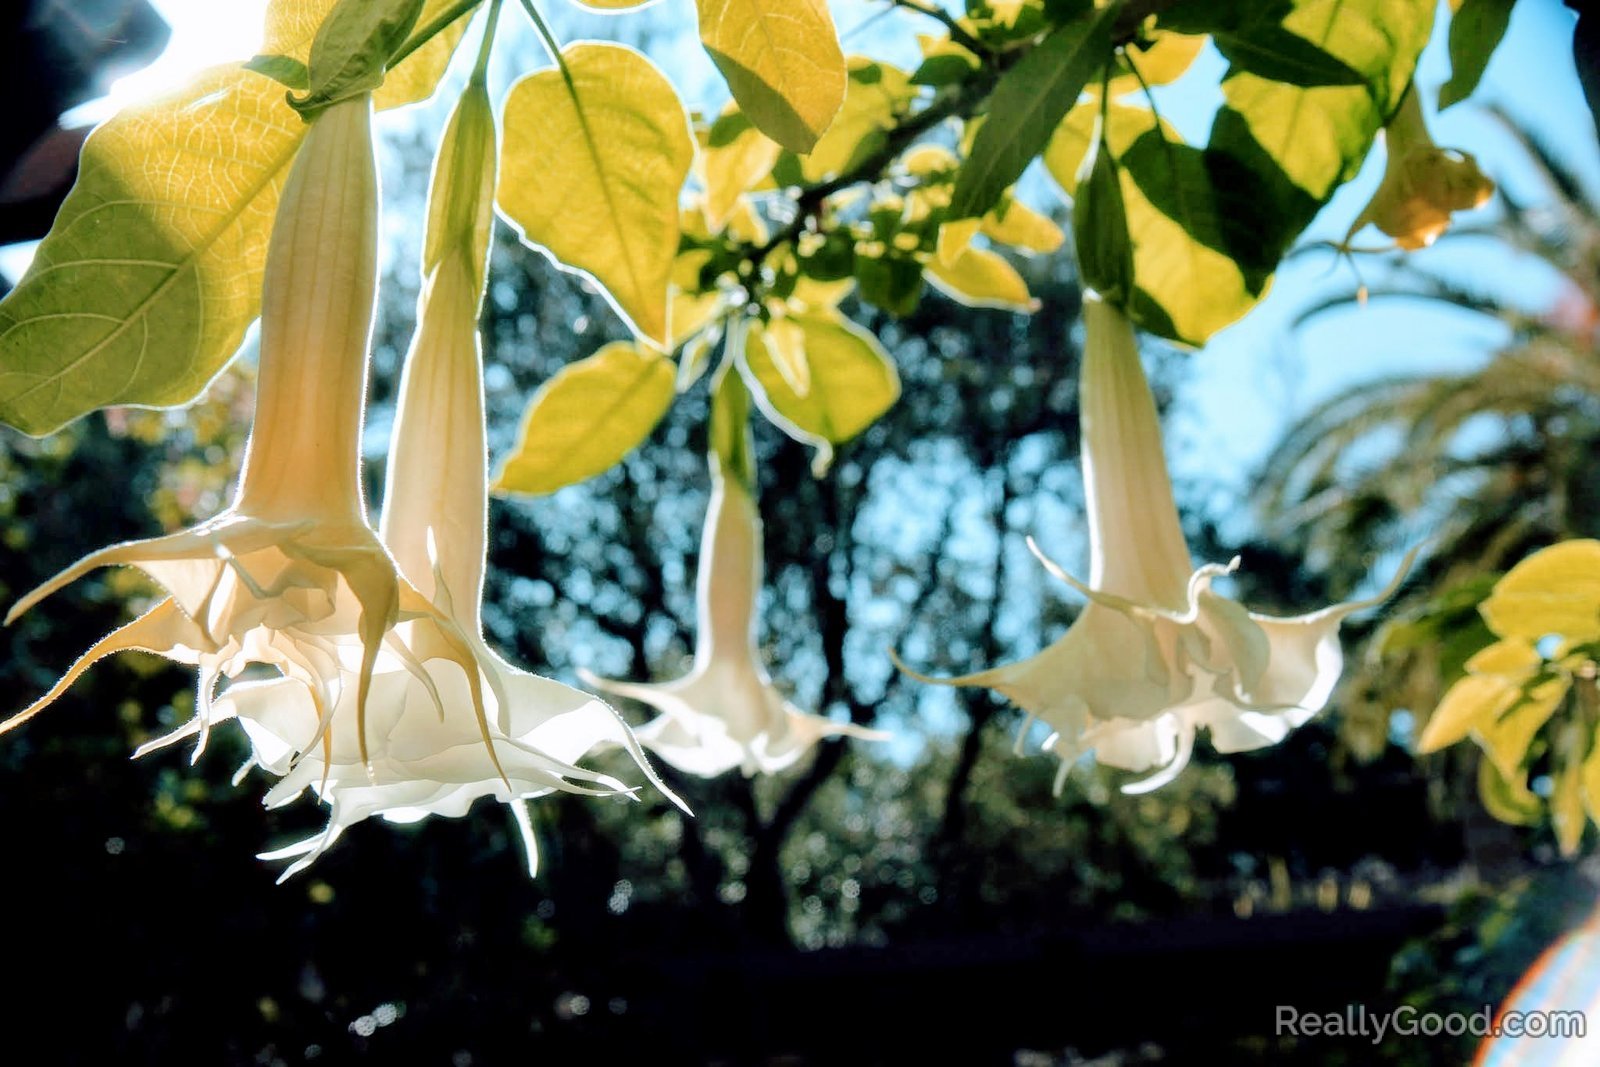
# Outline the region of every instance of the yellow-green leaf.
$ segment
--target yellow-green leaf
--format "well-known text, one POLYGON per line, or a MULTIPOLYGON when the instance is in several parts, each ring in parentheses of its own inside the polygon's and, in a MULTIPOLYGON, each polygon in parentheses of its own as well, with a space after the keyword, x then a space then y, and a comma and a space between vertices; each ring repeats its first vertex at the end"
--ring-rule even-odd
POLYGON ((697 0, 701 40, 727 83, 738 106, 762 132, 782 146, 800 155, 810 151, 839 111, 846 94, 846 65, 825 0, 697 0))
POLYGON ((424 0, 339 0, 325 19, 314 40, 307 65, 309 90, 303 95, 290 94, 290 104, 309 121, 332 104, 375 90, 382 85, 388 60, 403 45, 421 13, 424 0))
POLYGON ((805 359, 809 374, 809 390, 802 396, 793 389, 775 362, 759 323, 753 323, 745 339, 744 358, 758 403, 804 433, 834 445, 848 441, 872 424, 899 397, 899 379, 891 360, 872 334, 835 313, 815 312, 793 318, 803 335, 805 359))
POLYGON ((632 49, 613 44, 583 43, 562 50, 566 68, 537 72, 512 86, 504 108, 504 148, 499 186, 499 206, 528 242, 544 247, 557 262, 592 275, 639 334, 663 346, 668 340, 668 282, 679 241, 678 196, 695 154, 687 117, 669 81, 647 58, 632 49))
POLYGON ((730 105, 711 127, 701 156, 706 190, 705 214, 712 229, 720 229, 727 223, 742 195, 756 186, 769 175, 781 151, 780 146, 754 126, 746 115, 730 105))
POLYGON ((1494 675, 1506 681, 1519 683, 1533 675, 1542 663, 1539 653, 1528 641, 1520 639, 1506 639, 1482 648, 1465 663, 1465 670, 1474 675, 1494 675))
POLYGON ((1478 724, 1474 729, 1474 736, 1503 774, 1509 777, 1519 774, 1526 759, 1529 747, 1540 730, 1548 721, 1567 694, 1571 682, 1564 677, 1555 677, 1534 686, 1506 711, 1478 724))
POLYGON ((1414 70, 1416 57, 1429 36, 1435 5, 1431 0, 1295 0, 1281 20, 1281 29, 1306 41, 1367 79, 1367 84, 1302 87, 1235 69, 1223 82, 1225 105, 1212 138, 1245 159, 1245 152, 1260 152, 1315 204, 1323 203, 1338 185, 1356 173, 1383 119, 1396 108, 1414 70))
POLYGON ((1581 763, 1575 760, 1558 770, 1550 800, 1552 822, 1561 856, 1569 857, 1576 854, 1588 821, 1584 805, 1583 771, 1581 763))
POLYGON ((493 488, 502 493, 547 494, 607 471, 648 436, 669 408, 675 395, 675 364, 657 353, 628 342, 613 342, 591 356, 564 367, 538 390, 526 411, 517 447, 496 473, 493 488))
POLYGON ((1536 552, 1515 566, 1496 585, 1479 610, 1489 627, 1498 635, 1534 641, 1553 633, 1578 644, 1600 639, 1600 540, 1583 539, 1564 542, 1536 552))
POLYGON ((993 241, 1035 253, 1048 254, 1055 252, 1063 243, 1064 235, 1061 229, 1047 216, 1018 201, 1014 196, 1006 195, 993 210, 983 217, 980 231, 993 241))
POLYGON ((1597 736, 1582 764, 1582 777, 1587 809, 1592 819, 1600 824, 1600 736, 1597 736))
POLYGON ((305 132, 304 122, 285 104, 283 86, 262 75, 229 66, 212 69, 170 96, 125 110, 92 133, 83 150, 79 176, 25 276, 0 305, 0 419, 30 434, 45 434, 98 407, 113 404, 175 405, 190 401, 232 356, 258 311, 266 248, 282 183, 305 132))
POLYGON ((1029 293, 1026 283, 1011 264, 995 252, 968 246, 949 263, 942 262, 936 257, 927 264, 924 274, 935 287, 960 303, 974 307, 983 307, 1024 312, 1036 310, 1040 303, 1029 293))
MULTIPOLYGON (((468 11, 386 74, 383 86, 374 93, 374 105, 381 110, 423 101, 433 94, 470 20, 468 11)), ((337 0, 274 0, 267 8, 262 52, 286 56, 304 63, 308 61, 312 43, 323 20, 337 0)), ((417 21, 419 27, 427 26, 447 12, 455 0, 427 0, 417 21)))
POLYGON ((802 174, 807 182, 819 182, 845 171, 857 160, 878 149, 903 108, 914 97, 907 73, 889 64, 852 56, 848 63, 848 83, 844 102, 827 131, 801 161, 802 174))
MULTIPOLYGON (((1172 83, 1185 74, 1206 44, 1206 36, 1156 30, 1150 37, 1146 48, 1128 48, 1127 56, 1118 56, 1115 69, 1119 72, 1111 77, 1109 87, 1112 98, 1142 91, 1142 85, 1164 85, 1172 83)), ((1092 79, 1084 88, 1093 96, 1099 96, 1100 85, 1092 79)))
POLYGON ((1479 760, 1477 781, 1480 800, 1487 812, 1499 821, 1514 825, 1530 826, 1539 823, 1544 807, 1538 797, 1527 788, 1520 774, 1509 778, 1503 777, 1490 759, 1484 757, 1479 760))
POLYGON ((806 341, 804 329, 790 317, 775 317, 766 323, 763 334, 764 348, 789 389, 799 398, 804 398, 810 393, 810 371, 805 346, 806 341))
POLYGON ((1517 688, 1494 676, 1467 675, 1453 684, 1430 717, 1418 743, 1420 753, 1432 753, 1464 739, 1481 724, 1490 722, 1513 704, 1518 696, 1517 688))
MULTIPOLYGON (((1173 340, 1197 345, 1242 316, 1263 296, 1272 275, 1259 265, 1248 270, 1231 250, 1247 244, 1253 206, 1216 181, 1201 150, 1183 143, 1177 131, 1143 108, 1113 103, 1107 113, 1106 138, 1120 166, 1120 186, 1129 237, 1133 244, 1133 273, 1137 288, 1131 309, 1143 327, 1173 340)), ((1048 171, 1071 195, 1097 124, 1098 104, 1075 107, 1056 130, 1043 156, 1048 171)))

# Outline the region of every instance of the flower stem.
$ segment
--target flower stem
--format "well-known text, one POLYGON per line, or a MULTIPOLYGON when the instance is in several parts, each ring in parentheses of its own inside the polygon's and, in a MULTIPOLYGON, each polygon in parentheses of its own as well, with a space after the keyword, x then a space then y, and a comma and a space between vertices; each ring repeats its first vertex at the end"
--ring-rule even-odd
POLYGON ((483 0, 457 0, 459 1, 420 29, 414 32, 390 58, 387 65, 389 69, 394 69, 414 52, 426 44, 434 37, 456 21, 479 6, 483 0))
POLYGON ((475 65, 469 80, 471 84, 481 86, 485 84, 488 64, 492 50, 496 30, 502 4, 502 0, 491 0, 487 20, 475 65))
POLYGON ((532 0, 520 0, 522 7, 540 35, 546 49, 557 64, 570 89, 572 85, 572 78, 562 53, 561 45, 532 0))

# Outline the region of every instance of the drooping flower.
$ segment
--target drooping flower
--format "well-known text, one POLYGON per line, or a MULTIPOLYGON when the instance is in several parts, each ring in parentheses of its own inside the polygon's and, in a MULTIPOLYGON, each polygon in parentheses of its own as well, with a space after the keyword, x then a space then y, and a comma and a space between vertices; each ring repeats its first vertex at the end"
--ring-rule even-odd
POLYGON ((879 741, 888 735, 801 711, 779 692, 759 658, 757 605, 763 578, 762 523, 752 490, 745 416, 747 395, 737 375, 724 369, 714 384, 713 439, 725 444, 710 451, 711 492, 697 572, 697 631, 693 667, 688 675, 667 683, 645 684, 605 679, 580 670, 586 684, 648 704, 662 714, 636 732, 641 741, 670 764, 690 774, 713 778, 739 766, 745 775, 776 772, 791 766, 822 738, 846 735, 879 741))
MULTIPOLYGON (((623 719, 603 701, 555 681, 519 670, 492 652, 482 636, 481 605, 486 562, 487 450, 478 321, 485 276, 495 156, 493 118, 486 92, 476 78, 464 94, 443 139, 430 198, 417 331, 406 359, 395 420, 380 534, 403 575, 435 606, 446 628, 399 623, 400 643, 379 656, 363 723, 352 684, 342 686, 319 748, 313 690, 298 678, 234 684, 216 703, 217 718, 238 717, 252 742, 254 761, 282 778, 265 798, 271 807, 289 802, 311 787, 331 806, 327 830, 263 858, 300 857, 284 874, 286 878, 315 860, 348 826, 378 814, 392 822, 412 822, 430 815, 461 816, 483 795, 511 804, 535 871, 537 852, 524 800, 559 790, 596 795, 634 792, 620 781, 573 763, 598 746, 621 746, 667 796, 623 719), (466 664, 455 653, 460 645, 471 650, 466 664)), ((340 670, 348 684, 358 667, 353 644, 343 644, 340 670)))
POLYGON ((1212 590, 1212 582, 1238 564, 1194 567, 1183 535, 1164 458, 1157 410, 1142 368, 1131 323, 1122 312, 1092 293, 1085 293, 1086 340, 1080 381, 1081 450, 1089 526, 1090 566, 1087 584, 1076 580, 1033 548, 1046 567, 1090 601, 1064 635, 1030 659, 955 678, 914 677, 938 684, 993 687, 1053 730, 1044 747, 1061 758, 1056 791, 1079 756, 1091 749, 1100 764, 1154 774, 1124 791, 1146 792, 1170 781, 1188 763, 1197 729, 1206 727, 1217 750, 1234 753, 1276 743, 1326 705, 1343 666, 1337 630, 1345 616, 1387 598, 1394 584, 1375 597, 1288 619, 1256 614, 1212 590))
POLYGON ((372 675, 385 645, 408 664, 416 658, 401 647, 396 625, 411 619, 414 640, 428 640, 457 660, 470 662, 468 651, 429 602, 406 581, 368 523, 361 489, 359 444, 377 277, 378 185, 370 124, 371 98, 365 93, 329 107, 313 121, 283 189, 267 254, 262 303, 258 389, 253 426, 235 499, 223 513, 197 526, 163 537, 117 544, 87 556, 23 597, 7 615, 8 623, 50 594, 102 565, 134 565, 164 587, 170 599, 94 646, 45 697, 7 723, 12 727, 37 713, 99 657, 134 647, 200 666, 200 700, 194 724, 203 733, 215 718, 209 703, 218 681, 255 662, 274 666, 306 687, 312 740, 328 743, 325 728, 346 681, 340 665, 355 648, 355 703, 363 712, 372 675))
POLYGON ((1454 149, 1440 148, 1433 140, 1426 126, 1418 92, 1414 85, 1407 90, 1399 108, 1384 130, 1386 151, 1385 170, 1378 189, 1346 234, 1345 244, 1369 222, 1394 239, 1399 247, 1410 252, 1432 244, 1449 226, 1453 212, 1479 208, 1493 195, 1495 184, 1481 172, 1473 155, 1454 149))

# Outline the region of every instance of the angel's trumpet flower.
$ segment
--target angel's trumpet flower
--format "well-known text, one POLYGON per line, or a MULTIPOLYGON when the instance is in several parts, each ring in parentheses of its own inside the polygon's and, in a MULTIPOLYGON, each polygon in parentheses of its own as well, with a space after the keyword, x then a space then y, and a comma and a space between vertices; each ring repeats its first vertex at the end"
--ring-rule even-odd
POLYGON ((1237 752, 1276 743, 1326 705, 1343 666, 1337 630, 1345 616, 1385 599, 1394 586, 1370 600, 1341 604, 1291 619, 1259 615, 1212 591, 1212 581, 1238 564, 1194 567, 1183 535, 1165 462, 1157 412, 1142 366, 1131 324, 1119 309, 1086 292, 1086 340, 1080 386, 1083 467, 1090 539, 1090 579, 1082 584, 1041 555, 1043 565, 1090 600, 1065 635, 1030 659, 947 680, 914 675, 938 684, 993 687, 1053 730, 1044 747, 1061 758, 1056 791, 1079 756, 1092 749, 1099 763, 1133 771, 1156 772, 1124 791, 1146 792, 1170 781, 1188 762, 1197 728, 1206 726, 1218 751, 1237 752))
MULTIPOLYGON (((448 633, 434 607, 404 580, 368 522, 361 489, 359 444, 377 277, 378 185, 370 123, 371 97, 363 93, 326 109, 311 125, 283 189, 266 260, 260 333, 259 382, 253 426, 235 499, 223 513, 197 526, 168 536, 118 544, 89 555, 23 597, 6 616, 9 623, 45 597, 98 567, 116 564, 136 566, 165 588, 170 599, 93 647, 62 680, 68 683, 102 655, 135 647, 201 666, 201 699, 193 727, 203 732, 214 719, 209 702, 217 679, 250 663, 270 663, 304 684, 311 698, 306 715, 312 739, 322 741, 332 708, 344 689, 343 644, 354 643, 356 703, 362 709, 382 646, 398 647, 397 623, 417 619, 414 630, 467 661, 467 648, 448 633)), ((60 683, 44 698, 8 722, 14 726, 39 711, 65 688, 60 683)), ((482 702, 473 673, 474 698, 482 702)))
MULTIPOLYGON (((606 703, 558 682, 517 670, 493 652, 482 637, 481 602, 486 562, 487 454, 478 318, 482 297, 492 192, 479 183, 494 172, 494 126, 487 96, 476 82, 465 92, 442 143, 434 179, 417 328, 405 365, 398 403, 380 530, 401 571, 446 619, 451 641, 440 644, 440 630, 401 622, 402 644, 417 660, 411 666, 385 651, 374 674, 365 722, 366 750, 353 687, 342 686, 321 750, 310 745, 316 730, 313 691, 299 679, 233 685, 217 704, 219 716, 238 715, 253 743, 255 761, 283 778, 266 797, 269 805, 289 802, 311 786, 331 805, 327 831, 268 856, 301 856, 284 877, 306 866, 349 826, 373 815, 408 823, 432 814, 460 817, 482 795, 512 804, 533 866, 538 855, 522 800, 559 790, 597 795, 632 791, 616 779, 572 764, 601 744, 627 749, 647 777, 661 787, 628 727, 606 703), (474 684, 487 691, 483 704, 473 698, 474 684), (465 664, 454 653, 463 644, 471 653, 465 664)), ((355 665, 347 649, 343 669, 348 677, 355 665)))
MULTIPOLYGON (((763 577, 762 524, 746 471, 713 448, 710 459, 712 489, 697 571, 697 634, 691 673, 670 683, 643 684, 603 679, 581 670, 583 681, 613 694, 639 700, 662 713, 637 731, 640 740, 667 762, 688 773, 712 778, 739 766, 745 775, 779 771, 793 764, 822 738, 845 735, 881 740, 885 734, 803 712, 781 695, 759 659, 757 605, 763 577)), ((719 410, 714 415, 713 436, 718 436, 717 421, 734 421, 741 456, 749 454, 744 445, 743 388, 738 376, 725 370, 713 388, 719 410), (737 403, 741 415, 731 419, 726 408, 737 403)))
POLYGON ((1437 146, 1426 126, 1416 86, 1408 89, 1397 112, 1385 128, 1386 161, 1383 177, 1374 195, 1348 231, 1345 244, 1369 222, 1394 239, 1399 248, 1409 251, 1429 246, 1449 228, 1453 212, 1479 208, 1493 195, 1495 184, 1481 172, 1472 154, 1437 146))

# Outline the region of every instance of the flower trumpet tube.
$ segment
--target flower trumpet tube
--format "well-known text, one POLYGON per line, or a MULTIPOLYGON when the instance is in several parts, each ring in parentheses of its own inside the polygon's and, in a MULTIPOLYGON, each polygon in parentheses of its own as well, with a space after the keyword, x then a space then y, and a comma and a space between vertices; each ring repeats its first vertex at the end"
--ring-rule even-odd
MULTIPOLYGON (((742 412, 726 437, 734 443, 728 450, 713 448, 710 459, 712 488, 697 571, 697 630, 693 667, 688 675, 668 683, 644 684, 604 679, 583 670, 583 681, 612 694, 644 702, 662 714, 637 731, 641 741, 664 760, 686 773, 713 778, 738 766, 746 776, 788 768, 823 738, 846 735, 872 740, 886 739, 887 734, 800 711, 780 694, 759 659, 757 606, 763 578, 762 524, 751 488, 742 412)), ((728 405, 745 403, 744 387, 737 375, 724 370, 714 388, 713 439, 726 427, 728 405)))
POLYGON ((1206 727, 1217 750, 1232 753, 1276 743, 1326 705, 1343 666, 1337 630, 1345 616, 1386 599, 1400 579, 1372 599, 1333 606, 1301 617, 1279 618, 1254 613, 1212 590, 1213 580, 1238 565, 1194 567, 1184 539, 1162 450, 1159 421, 1130 323, 1122 312, 1092 293, 1085 293, 1086 340, 1080 382, 1082 460, 1089 528, 1090 565, 1087 583, 1076 580, 1033 548, 1048 570, 1083 594, 1089 602, 1065 634, 1032 658, 950 679, 913 676, 937 684, 992 687, 1053 730, 1044 747, 1059 757, 1058 793, 1073 762, 1090 749, 1101 764, 1153 774, 1124 791, 1144 792, 1169 782, 1188 762, 1197 729, 1206 727))
MULTIPOLYGON (((305 683, 313 699, 306 715, 319 741, 344 684, 342 643, 353 640, 358 649, 355 677, 357 707, 362 709, 381 648, 398 642, 394 627, 404 619, 437 618, 438 612, 404 580, 368 522, 361 490, 359 445, 377 278, 378 184, 370 124, 371 98, 364 93, 330 107, 312 123, 284 186, 267 254, 260 331, 259 384, 252 430, 235 499, 223 513, 197 526, 167 536, 115 545, 89 555, 23 597, 9 612, 8 623, 53 592, 102 565, 132 565, 165 587, 171 602, 92 648, 91 657, 135 646, 200 664, 202 675, 198 729, 209 726, 208 696, 219 677, 252 662, 271 664, 305 683)), ((432 636, 465 660, 467 652, 435 623, 432 636)), ((72 670, 79 673, 93 661, 85 656, 72 670)))
MULTIPOLYGON (((270 806, 289 802, 311 786, 332 808, 327 831, 267 857, 300 856, 284 877, 306 866, 351 825, 376 814, 400 823, 431 815, 460 816, 482 795, 513 805, 534 870, 537 854, 523 800, 557 791, 598 795, 634 792, 614 777, 581 768, 573 762, 599 746, 621 746, 632 755, 644 775, 671 797, 654 774, 631 731, 611 707, 584 692, 510 666, 482 638, 481 601, 486 563, 487 449, 478 323, 490 216, 471 209, 492 204, 492 192, 476 185, 479 176, 494 173, 494 128, 486 94, 476 82, 465 93, 443 141, 434 180, 417 331, 406 358, 393 433, 380 535, 403 574, 437 609, 446 627, 401 621, 402 642, 379 657, 365 719, 366 749, 353 687, 346 684, 332 710, 327 743, 315 749, 314 692, 301 680, 290 678, 234 686, 218 701, 221 716, 238 716, 254 745, 254 760, 283 778, 266 797, 270 806), (455 653, 462 645, 471 651, 465 663, 455 653)), ((354 649, 347 647, 343 671, 351 674, 354 649)))
POLYGON ((1345 237, 1345 244, 1369 222, 1394 240, 1401 249, 1412 251, 1431 245, 1449 226, 1453 212, 1479 208, 1493 195, 1495 184, 1481 172, 1472 154, 1439 147, 1432 139, 1425 122, 1418 93, 1414 85, 1407 90, 1396 113, 1385 128, 1386 162, 1380 185, 1345 237))

